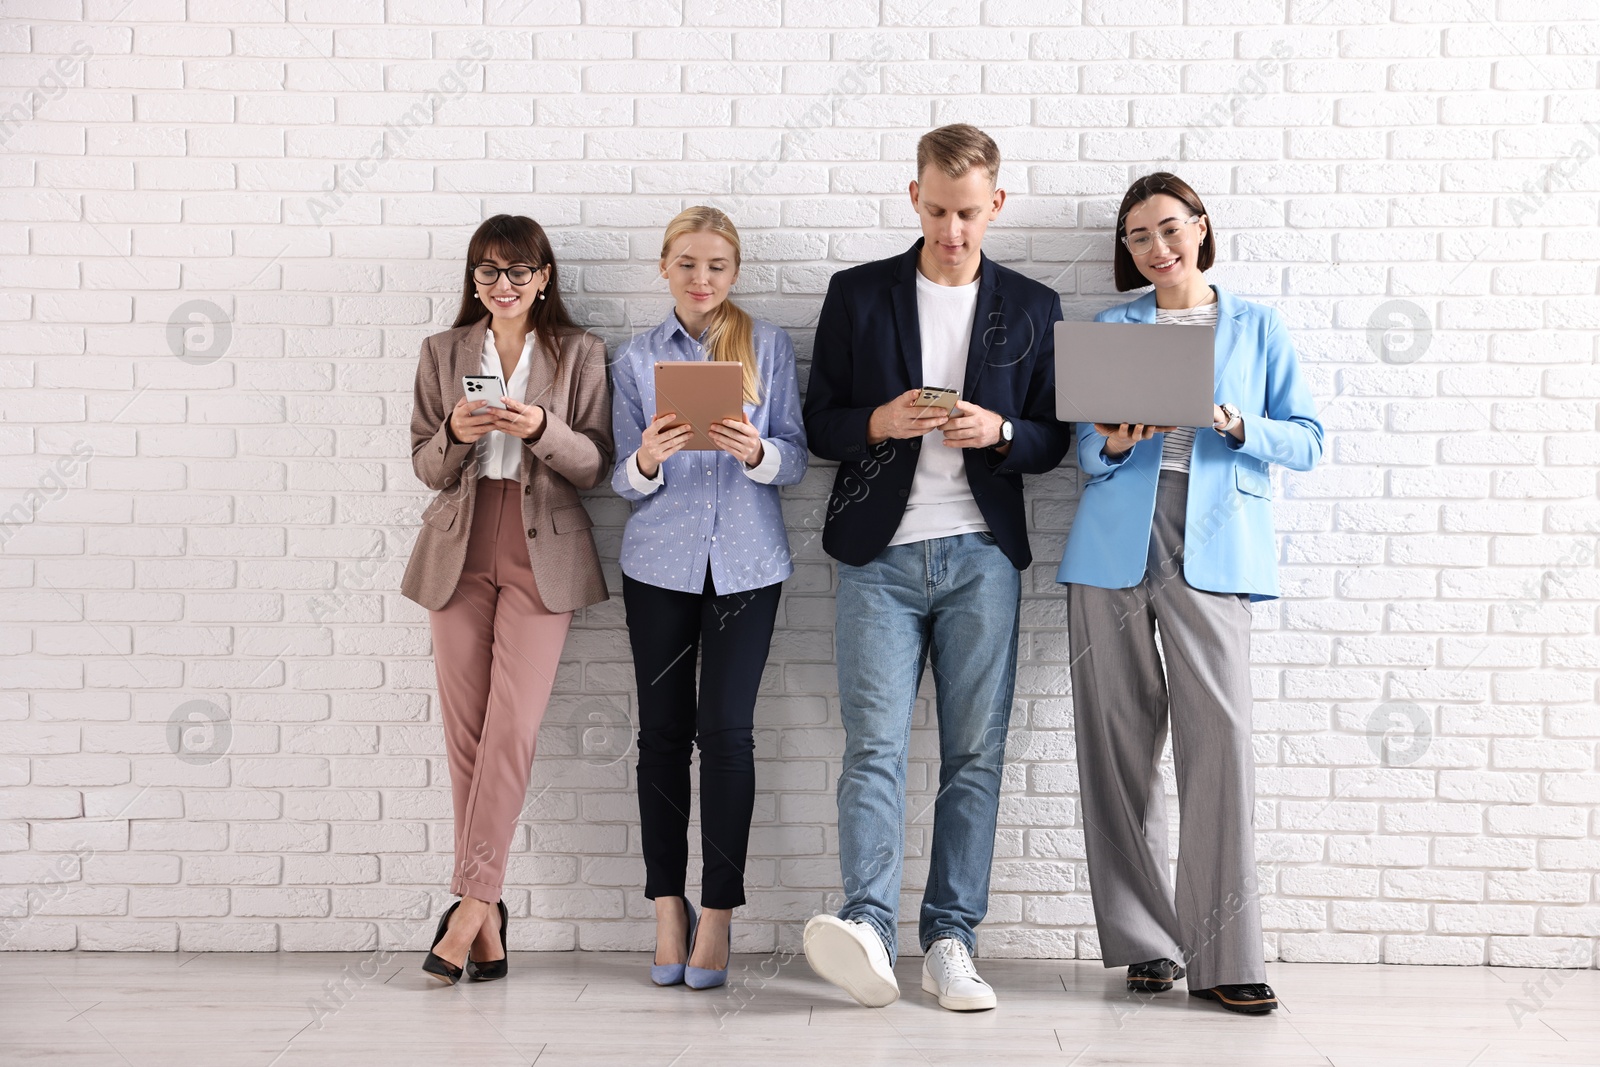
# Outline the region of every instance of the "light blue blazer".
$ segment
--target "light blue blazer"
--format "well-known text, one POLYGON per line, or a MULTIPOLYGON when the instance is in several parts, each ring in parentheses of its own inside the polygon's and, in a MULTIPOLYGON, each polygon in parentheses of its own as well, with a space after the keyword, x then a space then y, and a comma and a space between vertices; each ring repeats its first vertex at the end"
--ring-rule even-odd
MULTIPOLYGON (((1189 585, 1206 591, 1249 594, 1252 601, 1276 598, 1279 593, 1269 465, 1275 463, 1297 471, 1311 469, 1322 455, 1323 433, 1287 331, 1274 309, 1243 300, 1213 285, 1219 302, 1215 339, 1214 403, 1234 403, 1243 414, 1244 442, 1203 427, 1195 435, 1189 473, 1183 572, 1189 585)), ((1106 439, 1089 422, 1077 425, 1078 462, 1089 478, 1082 494, 1056 581, 1116 589, 1138 585, 1145 573, 1164 433, 1136 445, 1119 460, 1109 461, 1101 452, 1106 439)), ((1153 291, 1136 300, 1101 312, 1096 321, 1154 323, 1157 310, 1153 291)))

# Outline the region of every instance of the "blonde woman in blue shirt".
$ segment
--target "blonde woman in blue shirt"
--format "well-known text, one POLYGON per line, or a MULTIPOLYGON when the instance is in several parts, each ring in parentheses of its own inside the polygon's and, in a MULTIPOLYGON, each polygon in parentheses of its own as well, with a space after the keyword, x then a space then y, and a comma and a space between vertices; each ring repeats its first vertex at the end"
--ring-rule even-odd
POLYGON ((676 305, 660 325, 622 345, 613 364, 613 426, 618 451, 612 486, 635 505, 625 529, 620 561, 639 700, 639 798, 647 898, 655 901, 658 937, 651 975, 658 985, 720 986, 726 981, 732 909, 744 903, 743 876, 754 797, 753 712, 784 579, 793 571, 777 487, 800 482, 809 463, 791 340, 781 328, 752 318, 728 298, 741 266, 739 232, 721 210, 696 206, 676 215, 666 230, 659 263, 676 305), (716 422, 708 431, 719 451, 684 452, 691 429, 672 426, 675 412, 658 410, 653 365, 664 360, 736 361, 743 367, 744 419, 716 422), (699 746, 703 859, 701 915, 686 900, 691 744, 699 746), (695 674, 697 649, 702 660, 698 691, 695 674))

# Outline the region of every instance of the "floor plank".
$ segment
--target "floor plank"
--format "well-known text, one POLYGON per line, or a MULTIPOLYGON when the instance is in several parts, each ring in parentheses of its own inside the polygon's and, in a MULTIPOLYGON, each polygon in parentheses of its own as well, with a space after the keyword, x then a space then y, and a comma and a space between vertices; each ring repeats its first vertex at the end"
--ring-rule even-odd
POLYGON ((1274 964, 1267 969, 1283 1008, 1269 1017, 1237 1017, 1176 990, 1157 996, 1127 995, 1118 974, 1090 961, 980 960, 1002 1003, 996 1011, 967 1014, 943 1012, 919 986, 920 959, 903 959, 897 969, 904 996, 888 1008, 867 1011, 812 975, 803 958, 785 954, 736 956, 727 987, 719 990, 657 989, 648 981, 648 956, 628 953, 513 953, 510 979, 446 987, 421 973, 417 953, 6 953, 0 976, 0 1063, 48 1067, 310 1067, 338 1062, 343 1067, 432 1067, 455 1059, 479 1067, 594 1067, 602 1064, 868 1067, 885 1064, 1087 1067, 1134 1063, 1183 1063, 1187 1067, 1510 1067, 1514 1065, 1600 1065, 1600 971, 1563 971, 1533 1003, 1525 989, 1545 972, 1510 969, 1274 964))

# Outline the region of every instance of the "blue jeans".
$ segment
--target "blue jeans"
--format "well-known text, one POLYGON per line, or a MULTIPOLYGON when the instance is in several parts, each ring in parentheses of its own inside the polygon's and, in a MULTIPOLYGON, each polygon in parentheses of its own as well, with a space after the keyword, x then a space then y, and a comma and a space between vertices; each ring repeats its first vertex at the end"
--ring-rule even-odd
POLYGON ((838 789, 840 855, 846 901, 838 917, 869 922, 883 938, 892 962, 897 956, 896 922, 903 863, 906 771, 912 711, 925 659, 931 659, 936 689, 941 762, 929 870, 920 916, 919 937, 924 950, 939 938, 953 937, 974 950, 976 927, 986 913, 1005 746, 1015 682, 1021 577, 989 535, 974 533, 888 547, 866 566, 838 565, 836 640, 840 698, 847 743, 838 789))

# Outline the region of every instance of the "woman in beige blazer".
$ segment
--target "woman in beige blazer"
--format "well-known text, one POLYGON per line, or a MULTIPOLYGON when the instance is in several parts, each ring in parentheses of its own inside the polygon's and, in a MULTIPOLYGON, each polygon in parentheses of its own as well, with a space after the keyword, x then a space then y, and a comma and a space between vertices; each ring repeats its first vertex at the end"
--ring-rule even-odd
POLYGON ((562 305, 551 246, 541 226, 527 217, 500 215, 484 221, 469 243, 461 308, 454 328, 424 340, 417 372, 411 426, 413 467, 420 480, 437 494, 428 507, 402 583, 403 595, 429 609, 439 696, 453 789, 455 853, 451 892, 462 897, 443 914, 423 970, 451 985, 463 975, 482 981, 505 976, 507 910, 501 899, 508 851, 527 787, 536 738, 573 611, 608 598, 588 515, 577 493, 600 483, 611 470, 613 450, 604 345, 573 324, 562 305), (504 411, 464 397, 463 376, 497 374, 505 384, 504 411))

